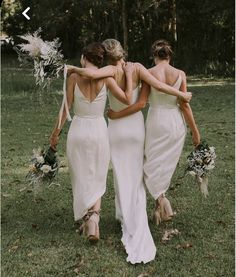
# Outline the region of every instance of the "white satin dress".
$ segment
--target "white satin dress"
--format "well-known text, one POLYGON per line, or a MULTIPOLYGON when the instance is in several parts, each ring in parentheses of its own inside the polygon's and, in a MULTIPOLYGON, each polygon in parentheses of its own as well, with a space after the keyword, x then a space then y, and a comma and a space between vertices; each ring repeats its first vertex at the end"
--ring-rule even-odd
MULTIPOLYGON (((108 128, 112 163, 115 189, 116 218, 121 221, 122 229, 122 241, 128 255, 127 261, 133 264, 142 262, 145 263, 155 259, 156 248, 149 229, 146 208, 146 194, 143 181, 143 167, 144 149, 145 127, 142 112, 138 112, 126 117, 114 120, 109 120, 108 128)), ((115 111, 119 111, 127 107, 119 101, 109 92, 108 96, 111 109, 115 111)), ((133 92, 132 103, 136 103, 139 93, 139 88, 136 88, 133 92)))
MULTIPOLYGON (((177 102, 177 97, 160 92, 153 88, 151 88, 151 92, 149 98, 149 103, 150 105, 147 117, 146 124, 145 153, 144 171, 145 183, 151 195, 156 199, 163 193, 165 193, 168 189, 174 172, 180 157, 183 147, 187 130, 184 118, 177 102)), ((173 87, 179 89, 182 82, 182 78, 180 74, 177 80, 173 87)))
POLYGON ((91 102, 85 97, 76 83, 74 91, 74 101, 73 105, 74 113, 75 114, 71 123, 67 139, 67 154, 73 194, 73 201, 74 219, 77 220, 81 219, 87 212, 105 192, 106 188, 106 180, 110 158, 110 152, 107 125, 104 116, 104 112, 107 96, 105 84, 95 99, 91 102))

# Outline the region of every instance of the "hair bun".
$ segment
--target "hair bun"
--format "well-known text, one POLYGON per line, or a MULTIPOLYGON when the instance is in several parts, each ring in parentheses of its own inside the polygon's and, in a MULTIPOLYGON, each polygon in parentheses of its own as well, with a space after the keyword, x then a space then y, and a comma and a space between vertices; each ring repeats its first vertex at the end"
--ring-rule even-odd
POLYGON ((103 44, 105 48, 106 52, 106 58, 109 60, 113 61, 117 61, 123 58, 125 58, 126 53, 125 52, 119 41, 118 41, 114 39, 107 39, 103 41, 103 44))
POLYGON ((106 56, 106 51, 104 45, 103 47, 102 43, 96 42, 92 43, 91 43, 84 48, 83 50, 83 54, 86 59, 95 65, 99 67, 100 67, 103 65, 105 54, 106 56))
POLYGON ((172 57, 173 53, 173 52, 169 43, 165 40, 158 40, 154 42, 151 49, 152 54, 154 58, 157 57, 161 59, 170 59, 172 57))

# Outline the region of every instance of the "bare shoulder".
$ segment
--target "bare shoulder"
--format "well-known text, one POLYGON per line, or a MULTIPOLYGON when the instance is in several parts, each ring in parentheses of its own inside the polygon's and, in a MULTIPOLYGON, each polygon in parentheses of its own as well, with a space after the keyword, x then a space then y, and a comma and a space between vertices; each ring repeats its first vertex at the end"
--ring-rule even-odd
POLYGON ((152 74, 152 72, 153 74, 155 70, 155 66, 151 68, 147 68, 143 65, 141 63, 135 62, 137 63, 134 63, 136 69, 139 70, 141 69, 144 70, 142 69, 147 70, 150 71, 148 72, 152 74))
POLYGON ((141 63, 135 62, 130 62, 133 64, 134 68, 134 74, 136 75, 132 75, 137 77, 135 78, 139 78, 140 75, 140 71, 144 68, 145 68, 141 63))
POLYGON ((109 65, 105 66, 99 69, 99 70, 103 70, 105 72, 109 72, 111 76, 112 75, 114 77, 116 73, 117 69, 118 68, 114 65, 109 65))
POLYGON ((115 79, 112 77, 105 77, 103 80, 106 86, 107 85, 108 86, 115 82, 115 79))
POLYGON ((69 75, 68 78, 68 83, 73 83, 77 82, 78 78, 78 74, 77 73, 73 73, 69 75))
POLYGON ((114 72, 115 72, 116 68, 116 66, 114 65, 108 65, 103 68, 106 68, 114 72))
POLYGON ((138 62, 134 62, 133 64, 138 67, 140 66, 144 66, 142 64, 138 62))
POLYGON ((135 62, 133 63, 136 69, 146 68, 142 65, 142 64, 138 62, 135 62))
POLYGON ((150 68, 147 70, 152 74, 157 70, 157 66, 154 66, 150 68))
POLYGON ((183 70, 179 70, 178 68, 179 75, 180 74, 183 79, 186 79, 186 74, 183 70))

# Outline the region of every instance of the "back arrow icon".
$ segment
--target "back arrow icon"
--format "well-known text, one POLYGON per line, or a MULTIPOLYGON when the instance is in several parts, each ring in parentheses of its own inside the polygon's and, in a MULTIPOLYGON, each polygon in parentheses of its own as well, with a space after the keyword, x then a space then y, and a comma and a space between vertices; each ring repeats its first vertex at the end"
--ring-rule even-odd
POLYGON ((27 14, 27 13, 30 9, 30 7, 28 7, 22 12, 23 16, 26 16, 24 17, 28 20, 30 20, 30 18, 27 14))

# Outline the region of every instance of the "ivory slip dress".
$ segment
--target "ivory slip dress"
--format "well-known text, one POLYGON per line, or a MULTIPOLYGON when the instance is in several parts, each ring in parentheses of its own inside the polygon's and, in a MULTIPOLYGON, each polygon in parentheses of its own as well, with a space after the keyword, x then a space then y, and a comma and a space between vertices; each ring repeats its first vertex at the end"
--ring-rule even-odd
POLYGON ((74 116, 69 129, 67 140, 67 155, 72 186, 73 196, 73 201, 74 219, 77 220, 81 219, 87 212, 105 192, 106 188, 106 180, 110 158, 110 152, 107 125, 104 116, 104 112, 107 96, 105 84, 95 99, 91 103, 83 94, 76 83, 74 91, 74 102, 73 104, 74 116))
MULTIPOLYGON (((184 144, 186 133, 187 131, 185 121, 177 102, 177 97, 160 92, 153 88, 151 88, 151 92, 149 98, 149 103, 150 105, 147 117, 146 124, 145 152, 144 173, 145 183, 149 191, 155 200, 160 196, 160 195, 168 190, 172 176, 174 172, 180 157, 184 144)), ((182 78, 180 74, 173 87, 179 89, 182 82, 182 78)))
MULTIPOLYGON (((155 258, 156 250, 149 228, 146 210, 146 194, 143 181, 143 168, 144 146, 145 130, 142 112, 141 111, 126 117, 114 120, 109 120, 108 129, 114 182, 115 190, 116 218, 121 221, 122 229, 122 241, 128 255, 127 260, 133 264, 142 262, 147 263, 155 258)), ((115 111, 120 111, 128 106, 119 101, 109 92, 108 96, 111 109, 115 111)), ((139 93, 139 89, 138 87, 133 91, 132 98, 132 103, 136 103, 139 93)))

